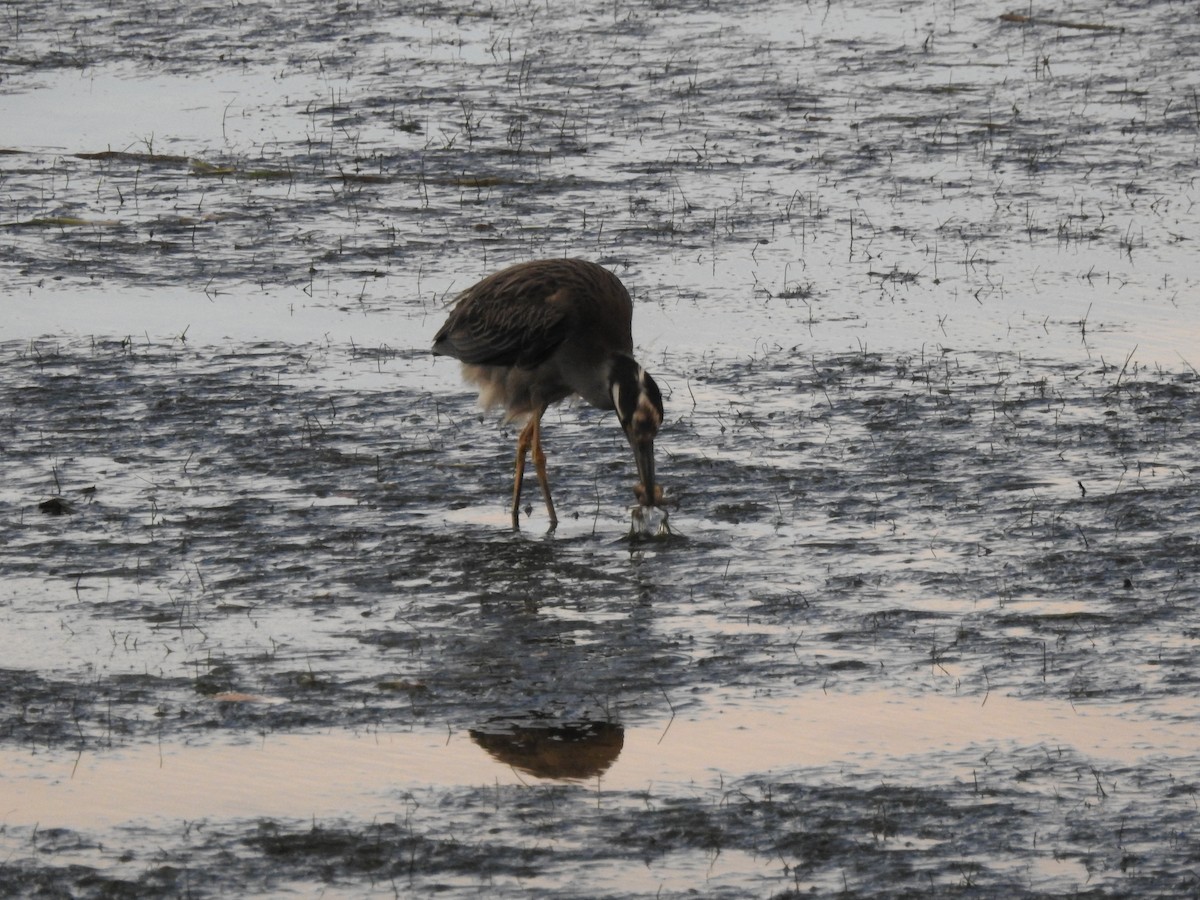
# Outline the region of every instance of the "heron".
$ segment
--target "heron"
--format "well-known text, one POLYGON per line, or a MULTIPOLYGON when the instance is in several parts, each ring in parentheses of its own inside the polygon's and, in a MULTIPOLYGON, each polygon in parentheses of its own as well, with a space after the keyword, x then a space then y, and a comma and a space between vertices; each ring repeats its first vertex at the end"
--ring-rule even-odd
POLYGON ((584 259, 541 259, 515 264, 489 275, 460 294, 446 322, 435 335, 432 352, 461 360, 465 380, 478 386, 482 408, 503 407, 508 421, 526 420, 517 440, 511 513, 514 528, 519 528, 520 503, 526 456, 531 454, 553 532, 558 522, 550 490, 541 435, 541 420, 548 407, 576 394, 602 410, 613 410, 634 454, 639 481, 635 490, 639 511, 662 503, 662 489, 655 476, 654 442, 664 417, 662 395, 655 381, 632 356, 632 298, 617 276, 602 266, 584 259))

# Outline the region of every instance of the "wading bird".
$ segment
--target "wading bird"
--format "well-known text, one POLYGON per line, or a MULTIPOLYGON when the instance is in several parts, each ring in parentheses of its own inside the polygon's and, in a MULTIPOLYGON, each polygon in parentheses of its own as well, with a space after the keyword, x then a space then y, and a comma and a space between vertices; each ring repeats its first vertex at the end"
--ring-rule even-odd
POLYGON ((663 492, 655 480, 654 441, 664 416, 660 389, 632 356, 632 304, 628 291, 614 274, 594 263, 576 259, 549 259, 516 264, 490 275, 460 294, 446 322, 434 337, 433 354, 455 357, 463 363, 464 378, 478 386, 482 407, 504 406, 508 420, 527 418, 517 443, 512 505, 513 527, 519 527, 519 508, 526 455, 530 450, 553 530, 558 522, 547 478, 540 423, 548 406, 576 394, 600 409, 613 409, 634 453, 640 482, 634 492, 641 507, 658 506, 663 492))

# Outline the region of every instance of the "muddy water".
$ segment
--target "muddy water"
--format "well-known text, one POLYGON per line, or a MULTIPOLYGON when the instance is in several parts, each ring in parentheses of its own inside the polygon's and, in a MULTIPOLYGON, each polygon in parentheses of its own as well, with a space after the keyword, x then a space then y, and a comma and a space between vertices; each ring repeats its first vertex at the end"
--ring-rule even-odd
POLYGON ((737 13, 707 4, 332 6, 106 4, 23 3, 0 19, 0 266, 5 310, 0 322, 0 759, 0 892, 86 895, 472 893, 569 896, 970 893, 975 895, 1193 895, 1200 729, 1196 720, 1200 290, 1195 262, 1200 24, 1181 3, 1021 10, 1022 22, 979 4, 740 5, 737 13), (629 544, 632 462, 612 421, 586 408, 551 412, 545 432, 561 525, 552 537, 536 507, 513 534, 505 510, 513 432, 479 415, 452 366, 425 351, 454 292, 504 262, 567 253, 611 265, 635 293, 638 354, 668 394, 659 465, 673 503, 671 540, 629 544))

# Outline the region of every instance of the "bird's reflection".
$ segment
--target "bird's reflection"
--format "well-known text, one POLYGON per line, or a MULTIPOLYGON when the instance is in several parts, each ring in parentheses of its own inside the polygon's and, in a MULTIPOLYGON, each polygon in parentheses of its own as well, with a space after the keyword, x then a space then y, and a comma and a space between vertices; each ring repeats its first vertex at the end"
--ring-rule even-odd
POLYGON ((506 719, 469 732, 472 739, 498 761, 520 771, 545 779, 587 779, 600 775, 608 769, 618 757, 623 747, 624 731, 622 726, 609 722, 588 720, 554 724, 537 722, 519 723, 506 719))

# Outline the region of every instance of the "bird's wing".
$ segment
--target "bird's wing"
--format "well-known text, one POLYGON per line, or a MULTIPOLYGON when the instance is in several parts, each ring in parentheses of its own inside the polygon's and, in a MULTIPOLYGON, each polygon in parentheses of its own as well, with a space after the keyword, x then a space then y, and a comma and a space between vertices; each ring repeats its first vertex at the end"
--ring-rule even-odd
POLYGON ((433 349, 435 353, 451 356, 470 364, 533 368, 549 357, 562 342, 567 332, 567 315, 560 302, 562 290, 557 284, 524 277, 519 283, 493 276, 470 288, 461 295, 449 318, 435 337, 433 349))

